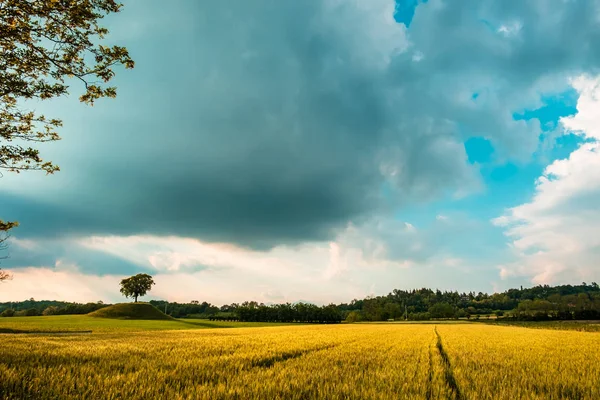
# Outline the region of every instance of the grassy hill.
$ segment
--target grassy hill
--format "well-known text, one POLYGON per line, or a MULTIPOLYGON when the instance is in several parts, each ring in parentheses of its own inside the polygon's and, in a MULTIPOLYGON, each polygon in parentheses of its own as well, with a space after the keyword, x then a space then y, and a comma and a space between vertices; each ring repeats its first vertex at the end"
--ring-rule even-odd
POLYGON ((121 319, 144 320, 173 320, 173 318, 165 314, 152 305, 147 303, 122 303, 103 308, 87 315, 91 317, 102 318, 121 319))

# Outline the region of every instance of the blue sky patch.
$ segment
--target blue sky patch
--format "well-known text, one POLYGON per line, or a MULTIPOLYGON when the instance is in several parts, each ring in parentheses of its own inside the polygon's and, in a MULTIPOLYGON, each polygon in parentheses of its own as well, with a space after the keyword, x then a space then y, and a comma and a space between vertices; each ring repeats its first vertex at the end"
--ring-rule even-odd
POLYGON ((472 137, 467 140, 464 144, 468 157, 468 161, 473 164, 474 163, 485 163, 491 161, 492 156, 494 152, 494 149, 490 141, 485 138, 481 137, 472 137))
POLYGON ((402 23, 409 27, 414 15, 416 8, 420 2, 424 3, 428 0, 396 0, 396 7, 394 17, 397 22, 402 23))

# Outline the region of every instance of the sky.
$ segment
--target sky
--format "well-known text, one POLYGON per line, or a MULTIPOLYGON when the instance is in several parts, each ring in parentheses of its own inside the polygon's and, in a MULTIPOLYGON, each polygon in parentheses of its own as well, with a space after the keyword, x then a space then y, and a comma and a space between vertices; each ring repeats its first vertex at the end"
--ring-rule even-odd
POLYGON ((598 0, 551 0, 454 2, 438 0, 308 0, 299 2, 247 1, 207 2, 125 0, 123 12, 106 18, 109 44, 125 45, 136 62, 135 70, 117 70, 118 98, 100 100, 91 108, 76 100, 83 89, 74 82, 68 97, 28 105, 64 122, 61 141, 40 146, 43 155, 62 169, 50 177, 38 172, 4 173, 0 181, 0 209, 4 220, 19 220, 1 267, 12 272, 14 279, 0 284, 0 301, 35 299, 120 302, 119 279, 138 273, 153 274, 156 284, 145 300, 206 301, 219 305, 250 300, 268 303, 306 301, 322 304, 386 294, 395 289, 430 288, 491 293, 522 285, 581 283, 600 280, 600 4, 598 0))

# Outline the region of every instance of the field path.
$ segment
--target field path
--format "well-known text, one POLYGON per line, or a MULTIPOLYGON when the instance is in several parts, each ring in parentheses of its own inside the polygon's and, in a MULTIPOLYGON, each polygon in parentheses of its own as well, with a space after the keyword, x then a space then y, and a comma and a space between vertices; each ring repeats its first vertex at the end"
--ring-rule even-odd
POLYGON ((433 387, 434 367, 433 354, 435 350, 434 349, 435 345, 433 343, 429 345, 428 354, 428 375, 427 384, 426 399, 430 400, 434 397, 432 395, 433 391, 433 387))
MULTIPOLYGON (((443 362, 444 368, 444 375, 446 383, 451 391, 453 399, 458 400, 463 400, 464 398, 461 393, 460 389, 455 378, 450 360, 443 346, 442 338, 437 329, 437 327, 434 327, 434 331, 437 339, 436 343, 436 347, 443 362)), ((431 362, 430 367, 431 369, 431 362)))

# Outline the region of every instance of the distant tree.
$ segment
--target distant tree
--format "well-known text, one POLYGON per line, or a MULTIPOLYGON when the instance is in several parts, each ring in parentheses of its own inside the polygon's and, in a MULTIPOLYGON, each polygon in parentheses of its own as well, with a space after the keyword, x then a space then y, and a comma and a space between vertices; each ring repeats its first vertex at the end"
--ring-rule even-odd
POLYGON ((33 308, 28 308, 30 309, 22 310, 21 310, 15 313, 15 316, 36 316, 40 315, 40 313, 37 309, 33 308))
POLYGON ((456 315, 453 306, 447 303, 443 302, 441 303, 437 303, 430 307, 428 311, 432 318, 452 318, 456 315))
POLYGON ((11 309, 5 309, 0 315, 0 316, 5 317, 13 317, 15 314, 15 310, 11 309))
POLYGON ((418 320, 416 321, 423 320, 428 320, 432 317, 431 316, 428 312, 418 312, 414 313, 410 313, 408 316, 408 319, 411 320, 418 320))
POLYGON ((345 320, 345 321, 349 323, 353 323, 357 322, 361 320, 361 318, 360 314, 356 311, 351 311, 347 316, 345 320))
POLYGON ((46 316, 51 315, 57 315, 59 312, 59 308, 55 306, 48 306, 42 313, 42 315, 46 316))
POLYGON ((145 274, 138 274, 128 278, 121 280, 120 284, 121 288, 120 291, 126 298, 130 297, 134 298, 134 301, 137 302, 138 297, 146 295, 147 292, 151 290, 151 286, 155 284, 151 275, 145 274))
MULTIPOLYGON (((70 80, 80 81, 86 90, 80 97, 80 101, 92 105, 99 97, 116 97, 116 88, 104 85, 115 76, 114 66, 123 65, 127 68, 133 68, 134 64, 126 48, 118 46, 105 46, 100 43, 109 31, 98 24, 104 16, 119 12, 122 5, 113 0, 1 0, 0 5, 0 169, 16 172, 24 170, 42 170, 49 174, 59 170, 58 166, 41 158, 38 150, 23 143, 39 143, 60 140, 57 130, 62 124, 61 120, 47 117, 29 109, 24 109, 25 101, 33 100, 32 105, 40 101, 68 95, 70 80)), ((16 226, 14 222, 0 221, 0 234, 16 226)))
POLYGON ((391 303, 386 303, 383 308, 385 317, 392 319, 395 319, 401 317, 403 313, 403 310, 400 304, 389 302, 391 303))

